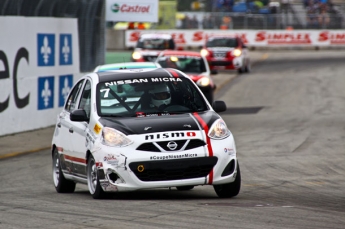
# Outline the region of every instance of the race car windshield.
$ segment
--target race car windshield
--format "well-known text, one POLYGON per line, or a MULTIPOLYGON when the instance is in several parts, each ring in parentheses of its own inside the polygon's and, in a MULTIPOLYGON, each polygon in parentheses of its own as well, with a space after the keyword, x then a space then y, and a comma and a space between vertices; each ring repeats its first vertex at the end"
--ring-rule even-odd
POLYGON ((135 116, 140 117, 151 114, 163 115, 172 114, 180 114, 204 111, 209 109, 204 99, 197 88, 195 84, 188 79, 182 78, 156 78, 125 79, 106 82, 100 82, 97 87, 96 103, 99 116, 120 117, 131 117, 135 116))
POLYGON ((236 47, 238 46, 237 39, 235 38, 214 38, 209 40, 208 40, 206 44, 206 47, 211 47, 209 48, 216 47, 230 47, 228 48, 236 47))
POLYGON ((174 68, 187 73, 201 73, 206 72, 206 67, 204 62, 202 58, 200 57, 196 57, 176 56, 165 56, 159 58, 158 63, 164 68, 174 68))
POLYGON ((154 50, 161 50, 170 49, 174 49, 174 45, 172 40, 166 39, 156 38, 146 39, 148 38, 139 40, 136 47, 138 48, 154 50))

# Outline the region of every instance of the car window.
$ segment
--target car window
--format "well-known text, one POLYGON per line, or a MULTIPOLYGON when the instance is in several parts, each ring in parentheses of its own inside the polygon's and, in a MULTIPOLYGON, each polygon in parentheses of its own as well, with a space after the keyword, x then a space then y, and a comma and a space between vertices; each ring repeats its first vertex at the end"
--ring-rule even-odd
POLYGON ((78 96, 80 93, 82 86, 84 82, 84 80, 81 80, 74 86, 67 100, 67 102, 65 106, 65 110, 69 111, 70 112, 76 109, 77 105, 76 103, 77 103, 78 96))
POLYGON ((213 39, 209 39, 206 44, 206 47, 237 47, 238 45, 237 39, 235 38, 211 38, 213 39))
POLYGON ((91 106, 91 82, 88 80, 87 80, 83 89, 82 94, 79 105, 79 107, 77 108, 85 110, 86 113, 88 118, 90 118, 91 106))
POLYGON ((199 73, 206 72, 206 68, 204 60, 201 57, 197 56, 162 56, 158 59, 158 63, 164 68, 174 68, 179 70, 183 72, 194 73, 199 73))
POLYGON ((170 49, 174 49, 175 47, 174 41, 171 39, 153 38, 146 38, 144 39, 140 39, 138 42, 136 47, 138 48, 156 50, 161 50, 170 49))
POLYGON ((99 83, 97 87, 97 109, 99 116, 113 116, 128 117, 137 116, 158 115, 181 113, 199 112, 208 109, 206 103, 196 85, 188 79, 184 78, 140 78, 142 79, 121 80, 99 83))

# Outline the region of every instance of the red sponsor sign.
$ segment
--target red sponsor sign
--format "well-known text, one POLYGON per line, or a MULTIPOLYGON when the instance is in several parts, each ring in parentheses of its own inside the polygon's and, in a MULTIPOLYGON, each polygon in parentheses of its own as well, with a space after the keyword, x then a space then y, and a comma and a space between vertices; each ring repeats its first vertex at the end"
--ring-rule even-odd
POLYGON ((258 32, 255 37, 255 41, 258 42, 267 42, 267 44, 281 44, 279 45, 286 44, 311 44, 310 34, 309 33, 295 32, 274 32, 270 33, 263 31, 262 32, 258 32))
POLYGON ((318 39, 319 42, 329 42, 331 44, 345 44, 345 32, 334 32, 324 31, 319 34, 318 39))

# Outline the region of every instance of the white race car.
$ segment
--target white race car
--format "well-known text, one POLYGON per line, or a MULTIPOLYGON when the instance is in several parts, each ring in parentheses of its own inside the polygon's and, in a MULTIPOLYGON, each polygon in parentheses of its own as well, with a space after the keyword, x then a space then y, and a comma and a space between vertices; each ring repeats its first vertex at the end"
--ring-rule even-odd
POLYGON ((175 187, 179 190, 188 190, 199 185, 213 185, 215 191, 219 197, 232 197, 238 195, 241 185, 241 177, 239 165, 236 154, 236 148, 233 136, 223 119, 216 113, 227 110, 224 101, 215 101, 212 107, 195 83, 184 73, 175 69, 163 68, 149 69, 135 69, 117 70, 110 72, 93 72, 82 77, 73 87, 62 111, 58 116, 52 143, 53 177, 55 189, 59 193, 74 192, 77 183, 86 184, 93 198, 97 199, 106 197, 109 193, 131 191, 142 189, 175 187))

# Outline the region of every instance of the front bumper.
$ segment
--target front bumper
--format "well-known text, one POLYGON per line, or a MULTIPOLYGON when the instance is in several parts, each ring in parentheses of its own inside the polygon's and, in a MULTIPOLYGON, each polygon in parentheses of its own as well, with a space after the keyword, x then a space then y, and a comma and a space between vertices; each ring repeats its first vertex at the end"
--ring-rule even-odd
POLYGON ((206 145, 183 151, 163 152, 137 151, 135 146, 131 146, 130 149, 114 151, 113 147, 105 147, 101 150, 93 153, 95 158, 98 162, 98 174, 101 185, 104 191, 109 192, 133 191, 141 189, 160 188, 165 188, 179 186, 185 186, 210 185, 230 183, 234 181, 236 176, 237 166, 236 150, 231 140, 232 136, 222 140, 216 140, 212 145, 213 151, 213 155, 208 155, 206 145), (111 161, 105 159, 108 158, 115 158, 108 155, 115 155, 117 161, 111 161))
POLYGON ((237 69, 242 68, 244 63, 242 55, 238 57, 230 58, 209 58, 208 61, 209 65, 211 70, 224 69, 237 69))

